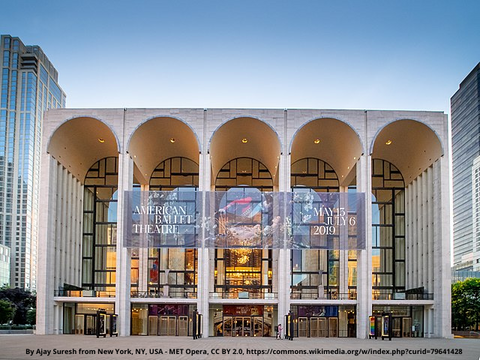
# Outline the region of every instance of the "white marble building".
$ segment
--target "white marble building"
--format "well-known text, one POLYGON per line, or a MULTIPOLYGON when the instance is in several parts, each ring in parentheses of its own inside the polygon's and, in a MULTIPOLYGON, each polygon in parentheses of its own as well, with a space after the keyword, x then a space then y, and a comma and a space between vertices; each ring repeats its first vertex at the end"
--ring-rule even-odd
POLYGON ((402 111, 260 109, 57 109, 46 112, 43 131, 38 279, 37 334, 91 334, 95 332, 96 310, 101 309, 118 314, 119 335, 191 335, 193 311, 201 312, 203 336, 273 336, 276 324, 284 324, 286 314, 292 312, 294 336, 321 337, 368 337, 370 315, 392 314, 392 336, 450 337, 450 238, 451 226, 449 140, 447 115, 441 112, 402 111), (201 192, 254 187, 261 192, 288 192, 303 191, 365 193, 363 237, 367 240, 365 249, 330 250, 175 248, 125 248, 126 191, 166 191, 189 188, 201 192))

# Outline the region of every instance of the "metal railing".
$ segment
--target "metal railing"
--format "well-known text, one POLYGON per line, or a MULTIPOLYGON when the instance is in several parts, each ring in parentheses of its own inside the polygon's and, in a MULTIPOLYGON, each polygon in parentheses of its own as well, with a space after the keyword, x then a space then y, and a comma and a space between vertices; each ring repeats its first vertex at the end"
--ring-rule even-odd
POLYGON ((250 292, 237 292, 239 293, 231 292, 210 292, 209 295, 210 299, 255 299, 272 300, 278 298, 278 293, 274 292, 266 292, 264 293, 260 292, 256 293, 250 292))
POLYGON ((54 296, 59 297, 91 297, 108 298, 115 297, 116 295, 115 291, 109 291, 87 290, 65 290, 61 289, 59 290, 55 290, 54 292, 54 296))
POLYGON ((297 299, 320 300, 357 300, 357 292, 353 291, 346 293, 338 293, 336 292, 326 293, 322 296, 317 293, 311 292, 304 292, 296 290, 293 290, 290 295, 290 299, 297 299))
POLYGON ((176 298, 197 299, 197 293, 189 291, 189 292, 182 290, 177 290, 169 289, 168 295, 161 291, 131 291, 131 298, 176 298))
POLYGON ((416 293, 396 292, 377 290, 372 290, 372 299, 375 300, 434 300, 434 293, 416 293))

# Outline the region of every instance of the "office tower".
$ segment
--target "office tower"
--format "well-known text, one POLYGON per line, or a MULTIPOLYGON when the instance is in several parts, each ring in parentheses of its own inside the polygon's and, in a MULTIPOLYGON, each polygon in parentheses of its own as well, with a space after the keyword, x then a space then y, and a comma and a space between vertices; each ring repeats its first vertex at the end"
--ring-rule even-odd
POLYGON ((451 98, 451 106, 453 177, 453 214, 454 222, 453 226, 454 234, 454 267, 457 269, 478 270, 480 265, 478 255, 474 254, 475 246, 475 239, 474 228, 478 228, 477 220, 474 216, 474 201, 476 189, 472 174, 475 170, 474 161, 480 154, 480 62, 475 67, 461 83, 458 90, 451 98))
POLYGON ((19 38, 2 34, 0 48, 2 58, 0 112, 0 244, 10 247, 11 255, 11 263, 10 286, 34 290, 36 286, 36 265, 38 218, 38 201, 41 141, 43 113, 50 108, 65 107, 65 95, 58 83, 58 73, 39 46, 24 45, 19 38))

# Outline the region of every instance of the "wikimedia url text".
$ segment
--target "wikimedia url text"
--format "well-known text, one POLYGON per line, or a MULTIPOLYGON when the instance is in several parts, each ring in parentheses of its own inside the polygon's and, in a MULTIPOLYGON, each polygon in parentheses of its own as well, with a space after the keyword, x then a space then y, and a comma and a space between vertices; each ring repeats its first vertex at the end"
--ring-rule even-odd
POLYGON ((158 356, 187 355, 195 356, 202 355, 255 355, 259 356, 264 355, 352 355, 356 356, 365 355, 384 355, 399 356, 422 355, 430 354, 435 355, 460 355, 464 352, 460 348, 442 349, 444 348, 397 349, 375 349, 371 348, 367 349, 326 349, 322 348, 308 349, 276 349, 270 348, 266 349, 220 348, 208 349, 168 348, 104 349, 85 349, 81 348, 63 349, 52 348, 54 349, 26 349, 26 355, 38 357, 38 356, 91 355, 129 355, 133 356, 144 355, 160 355, 158 356))

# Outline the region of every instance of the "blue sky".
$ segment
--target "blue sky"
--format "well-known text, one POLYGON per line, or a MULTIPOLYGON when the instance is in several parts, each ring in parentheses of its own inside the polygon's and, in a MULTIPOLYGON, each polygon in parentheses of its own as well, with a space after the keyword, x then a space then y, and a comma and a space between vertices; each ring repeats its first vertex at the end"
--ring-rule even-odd
POLYGON ((254 1, 146 0, 47 0, 0 0, 0 33, 20 37, 26 45, 40 45, 59 72, 59 83, 67 94, 67 107, 199 107, 373 109, 437 110, 449 112, 449 100, 462 80, 480 60, 480 0, 426 0, 288 1, 258 0, 254 1))

